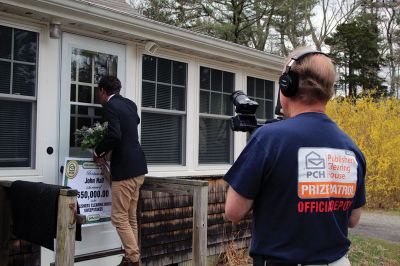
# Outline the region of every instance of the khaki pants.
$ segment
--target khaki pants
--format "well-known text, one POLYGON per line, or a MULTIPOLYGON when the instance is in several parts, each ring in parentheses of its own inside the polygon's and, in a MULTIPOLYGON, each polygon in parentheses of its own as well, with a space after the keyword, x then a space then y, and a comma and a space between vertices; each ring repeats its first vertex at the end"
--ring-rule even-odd
MULTIPOLYGON (((324 265, 333 266, 351 266, 351 264, 348 258, 348 255, 346 255, 344 256, 338 260, 328 264, 324 264, 324 265)), ((319 266, 317 265, 312 265, 315 266, 319 266)))
POLYGON ((320 264, 316 265, 312 264, 312 265, 305 264, 285 263, 269 263, 265 261, 261 258, 261 262, 259 258, 253 258, 253 264, 254 266, 258 265, 269 266, 351 266, 347 253, 346 255, 334 262, 326 264, 320 264))
MULTIPOLYGON (((311 265, 314 266, 351 266, 351 264, 348 258, 348 257, 347 253, 346 255, 336 261, 327 264, 315 265, 311 265)), ((307 266, 309 265, 304 265, 307 266)))
POLYGON ((140 250, 138 246, 138 237, 137 214, 136 216, 139 194, 139 190, 144 181, 144 175, 121 181, 112 181, 112 207, 111 220, 113 225, 115 226, 125 250, 126 256, 133 262, 139 261, 140 257, 140 250))

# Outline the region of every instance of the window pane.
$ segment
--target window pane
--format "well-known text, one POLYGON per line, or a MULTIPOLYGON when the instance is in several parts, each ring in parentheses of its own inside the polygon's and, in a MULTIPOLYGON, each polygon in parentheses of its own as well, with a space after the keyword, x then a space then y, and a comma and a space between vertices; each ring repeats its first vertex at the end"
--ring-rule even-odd
POLYGON ((251 77, 247 77, 247 95, 251 97, 255 96, 254 90, 255 84, 255 79, 251 77))
POLYGON ((200 89, 206 90, 210 90, 210 68, 200 67, 200 89))
POLYGON ((69 142, 71 147, 77 147, 78 145, 76 141, 76 139, 74 133, 77 128, 75 124, 75 118, 71 117, 70 118, 70 142, 69 142))
POLYGON ((206 113, 222 115, 232 115, 233 111, 232 105, 230 99, 230 95, 235 89, 234 87, 235 77, 234 73, 213 69, 210 68, 200 67, 200 113, 206 113), (207 94, 204 90, 206 90, 202 88, 206 86, 211 83, 211 94, 207 94))
POLYGON ((102 77, 108 75, 117 76, 117 72, 118 56, 100 53, 97 53, 94 58, 95 63, 94 76, 94 83, 98 83, 102 77))
POLYGON ((31 145, 32 123, 32 103, 0 100, 0 148, 0 167, 31 167, 31 145))
POLYGON ((273 105, 274 83, 273 81, 267 80, 251 77, 247 77, 247 91, 252 100, 258 102, 259 106, 256 112, 256 118, 261 120, 272 119, 274 115, 273 105), (256 93, 253 96, 253 91, 256 93), (253 87, 255 87, 254 91, 253 87))
POLYGON ((172 110, 176 110, 183 111, 185 110, 185 88, 179 87, 173 87, 172 90, 172 110))
POLYGON ((142 84, 142 106, 144 107, 148 107, 155 108, 155 85, 154 83, 144 82, 142 84))
POLYGON ((156 79, 156 58, 151 56, 145 55, 143 55, 142 70, 143 71, 142 75, 142 79, 145 80, 155 81, 156 79))
POLYGON ((222 71, 218 70, 211 69, 211 90, 216 91, 222 91, 222 71))
POLYGON ((274 83, 273 81, 266 80, 265 83, 265 87, 266 93, 265 91, 266 97, 265 95, 266 99, 274 100, 273 99, 274 83))
POLYGON ((71 84, 70 99, 70 101, 76 102, 77 101, 76 96, 77 95, 76 90, 76 85, 72 84, 71 84))
POLYGON ((181 62, 155 57, 144 56, 143 59, 142 92, 142 103, 144 107, 165 109, 166 110, 175 110, 184 111, 186 108, 186 72, 187 64, 181 62), (155 71, 156 65, 157 67, 157 71, 155 71), (153 73, 150 75, 146 75, 149 73, 153 73), (149 79, 154 78, 154 81, 149 79), (148 82, 147 80, 151 81, 153 82, 148 82))
POLYGON ((273 119, 273 112, 274 114, 273 106, 273 102, 271 101, 266 101, 265 111, 266 113, 265 115, 266 119, 273 119))
POLYGON ((223 91, 227 93, 231 93, 233 92, 235 88, 234 83, 234 74, 230 72, 223 72, 223 91))
POLYGON ((209 113, 210 96, 210 92, 208 91, 200 91, 200 112, 203 113, 209 113))
POLYGON ((99 89, 96 85, 96 87, 94 87, 94 104, 100 104, 99 97, 99 89))
POLYGON ((214 114, 221 114, 222 110, 222 94, 218 93, 211 93, 211 113, 214 114))
MULTIPOLYGON (((88 107, 84 106, 77 106, 78 114, 82 115, 86 115, 87 117, 88 113, 88 107)), ((87 125, 90 126, 92 125, 87 125)))
POLYGON ((94 120, 97 121, 98 121, 105 122, 101 120, 103 116, 103 109, 100 107, 95 107, 95 116, 99 118, 94 120))
POLYGON ((73 53, 71 56, 71 80, 74 81, 76 80, 76 76, 77 64, 77 56, 73 53))
POLYGON ((200 122, 199 133, 199 163, 215 164, 222 163, 230 163, 231 145, 231 134, 230 129, 229 120, 225 120, 208 118, 200 117, 199 124, 200 122))
POLYGON ((24 30, 14 29, 14 60, 22 61, 27 62, 36 62, 37 44, 37 34, 33 32, 29 32, 24 30))
POLYGON ((256 79, 256 97, 260 98, 264 98, 264 80, 260 79, 256 79))
POLYGON ((173 84, 178 85, 186 85, 186 64, 181 62, 173 61, 173 84))
POLYGON ((82 128, 84 126, 89 127, 93 125, 93 124, 92 120, 88 117, 78 117, 77 120, 77 128, 82 128))
POLYGON ((8 27, 0 26, 0 38, 1 42, 0 49, 0 58, 9 59, 11 59, 11 55, 12 35, 12 29, 8 27))
POLYGON ((79 82, 83 82, 90 83, 92 82, 92 58, 89 52, 81 50, 79 50, 79 55, 77 55, 78 59, 79 71, 79 82))
POLYGON ((257 100, 257 101, 259 105, 256 112, 256 117, 259 119, 266 119, 265 112, 265 101, 263 100, 257 100))
POLYGON ((16 63, 14 63, 13 74, 13 94, 20 95, 34 96, 35 95, 36 73, 36 66, 34 65, 28 65, 16 63))
POLYGON ((10 92, 10 83, 11 67, 11 63, 7 62, 0 61, 0 93, 4 93, 9 94, 10 92))
POLYGON ((233 105, 230 98, 230 95, 228 95, 224 94, 222 100, 223 110, 223 114, 226 115, 232 116, 233 114, 233 105))
POLYGON ((75 106, 73 102, 71 105, 70 122, 70 143, 69 156, 84 157, 91 156, 88 152, 82 152, 77 146, 74 134, 75 130, 84 126, 91 127, 97 121, 102 121, 102 110, 99 106, 98 89, 97 83, 104 75, 117 75, 118 61, 118 56, 111 54, 100 53, 96 51, 85 50, 77 48, 73 48, 71 55, 72 64, 71 67, 71 101, 76 102, 85 103, 85 106, 75 106))
POLYGON ((162 58, 158 58, 157 77, 157 82, 167 83, 171 83, 171 60, 164 59, 162 58))
POLYGON ((92 98, 91 91, 92 93, 92 88, 88 86, 84 86, 80 85, 78 87, 78 101, 84 103, 91 103, 92 98))
POLYGON ((142 112, 142 122, 141 145, 146 155, 147 162, 150 164, 183 164, 182 157, 182 116, 177 115, 159 114, 142 112))
POLYGON ((157 108, 166 109, 170 109, 171 95, 171 90, 170 86, 163 85, 159 84, 157 87, 157 100, 156 104, 157 108))

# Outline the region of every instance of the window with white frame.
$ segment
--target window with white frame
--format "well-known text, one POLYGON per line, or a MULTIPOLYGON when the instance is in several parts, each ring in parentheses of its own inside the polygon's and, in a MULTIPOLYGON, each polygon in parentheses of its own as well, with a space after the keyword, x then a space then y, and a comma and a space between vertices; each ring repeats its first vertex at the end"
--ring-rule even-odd
POLYGON ((235 74, 230 72, 204 67, 200 67, 200 106, 199 129, 199 164, 228 164, 232 162, 233 158, 233 134, 230 128, 230 119, 233 114, 233 106, 230 100, 230 95, 235 89, 235 74))
POLYGON ((32 168, 34 163, 34 143, 36 112, 37 70, 38 46, 38 34, 34 32, 4 26, 0 26, 0 38, 1 42, 0 49, 0 140, 0 168, 28 167, 32 168))
POLYGON ((141 144, 149 164, 158 165, 185 165, 185 139, 186 117, 186 100, 187 78, 187 63, 147 55, 143 55, 142 62, 142 101, 141 124, 141 144))
POLYGON ((274 114, 273 105, 274 83, 273 81, 247 76, 247 94, 249 98, 257 102, 259 105, 255 114, 258 121, 262 123, 268 119, 272 119, 274 114))
POLYGON ((74 132, 84 126, 90 127, 96 122, 102 122, 102 109, 98 97, 98 83, 103 76, 108 75, 117 75, 118 56, 114 55, 101 53, 77 48, 72 48, 71 66, 70 101, 70 150, 69 155, 75 157, 87 157, 92 155, 87 151, 82 151, 74 132))

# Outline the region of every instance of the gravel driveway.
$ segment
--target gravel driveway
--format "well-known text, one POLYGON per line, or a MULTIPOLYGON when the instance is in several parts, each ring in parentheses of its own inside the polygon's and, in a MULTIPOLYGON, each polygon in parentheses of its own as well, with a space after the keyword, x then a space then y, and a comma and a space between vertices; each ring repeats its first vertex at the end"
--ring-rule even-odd
POLYGON ((400 243, 400 215, 375 212, 367 212, 362 212, 360 223, 354 228, 350 229, 350 234, 360 235, 377 239, 381 239, 398 243, 400 243))

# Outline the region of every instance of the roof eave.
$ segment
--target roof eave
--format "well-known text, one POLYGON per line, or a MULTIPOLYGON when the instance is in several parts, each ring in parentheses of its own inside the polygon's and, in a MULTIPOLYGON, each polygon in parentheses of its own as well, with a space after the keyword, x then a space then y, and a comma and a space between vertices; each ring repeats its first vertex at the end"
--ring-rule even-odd
POLYGON ((35 0, 34 2, 27 0, 0 0, 0 2, 31 9, 57 17, 63 17, 77 20, 94 25, 130 34, 140 35, 142 38, 168 44, 190 50, 194 47, 198 51, 217 58, 223 57, 230 60, 244 63, 259 68, 268 69, 274 72, 281 71, 283 64, 283 58, 281 57, 236 44, 184 29, 158 22, 147 18, 141 15, 105 7, 83 0, 74 1, 60 0, 35 0))

